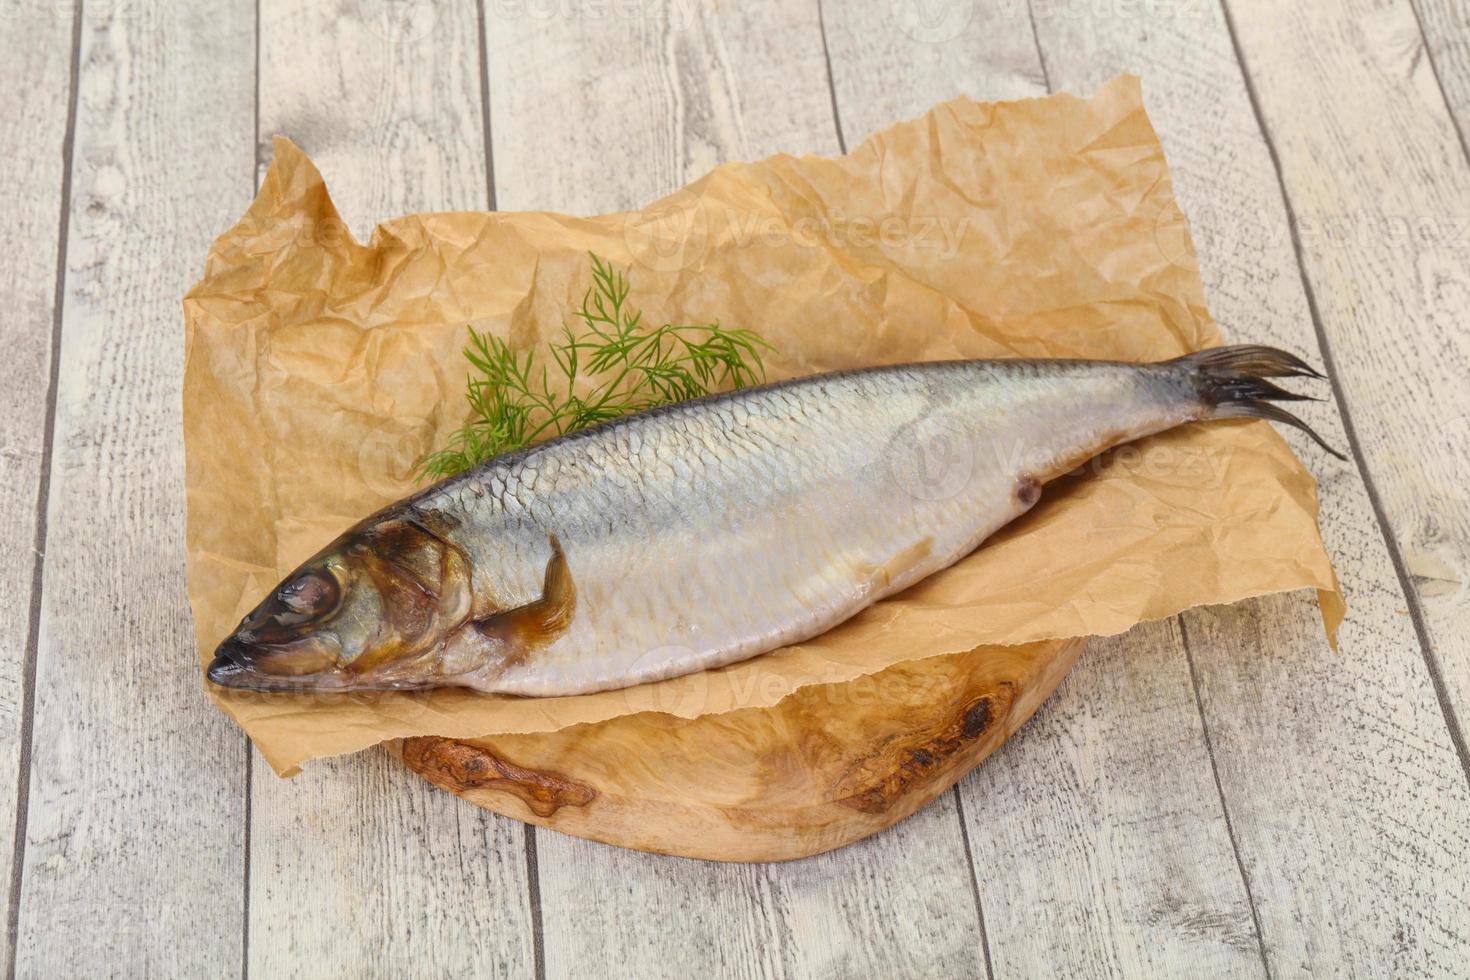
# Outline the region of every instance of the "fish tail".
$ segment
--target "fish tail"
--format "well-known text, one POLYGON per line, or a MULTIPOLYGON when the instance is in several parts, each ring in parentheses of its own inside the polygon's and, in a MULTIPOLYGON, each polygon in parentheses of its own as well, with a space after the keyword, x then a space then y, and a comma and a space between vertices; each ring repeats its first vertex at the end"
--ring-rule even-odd
POLYGON ((1256 345, 1240 345, 1213 348, 1186 355, 1166 363, 1184 369, 1204 411, 1202 418, 1210 419, 1247 417, 1264 419, 1292 426, 1304 432, 1327 452, 1345 461, 1348 457, 1332 447, 1303 420, 1271 402, 1280 401, 1319 400, 1280 387, 1267 379, 1277 377, 1307 377, 1321 379, 1326 377, 1295 355, 1272 347, 1256 345))

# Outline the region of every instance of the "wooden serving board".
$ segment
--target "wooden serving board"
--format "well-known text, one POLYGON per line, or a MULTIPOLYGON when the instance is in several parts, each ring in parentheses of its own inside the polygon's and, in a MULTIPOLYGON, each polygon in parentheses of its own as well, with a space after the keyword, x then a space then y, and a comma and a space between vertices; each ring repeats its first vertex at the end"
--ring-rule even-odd
POLYGON ((650 711, 550 733, 503 735, 467 740, 419 736, 389 746, 407 766, 436 785, 487 809, 565 833, 639 850, 721 861, 772 861, 798 858, 831 850, 885 829, 925 805, 980 763, 1026 721, 1067 675, 1087 641, 1071 640, 996 647, 905 663, 851 682, 805 687, 771 707, 742 709, 689 720, 650 711))

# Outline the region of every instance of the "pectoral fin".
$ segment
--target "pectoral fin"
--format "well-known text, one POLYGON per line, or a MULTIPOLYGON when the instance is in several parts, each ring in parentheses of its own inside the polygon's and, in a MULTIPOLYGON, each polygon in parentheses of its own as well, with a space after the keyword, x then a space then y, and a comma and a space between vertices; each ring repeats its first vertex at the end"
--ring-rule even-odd
POLYGON ((542 595, 537 599, 522 606, 496 613, 474 622, 474 628, 484 636, 504 642, 508 648, 522 654, 551 643, 564 633, 571 623, 576 608, 576 589, 564 553, 556 536, 549 535, 552 553, 545 570, 542 595))

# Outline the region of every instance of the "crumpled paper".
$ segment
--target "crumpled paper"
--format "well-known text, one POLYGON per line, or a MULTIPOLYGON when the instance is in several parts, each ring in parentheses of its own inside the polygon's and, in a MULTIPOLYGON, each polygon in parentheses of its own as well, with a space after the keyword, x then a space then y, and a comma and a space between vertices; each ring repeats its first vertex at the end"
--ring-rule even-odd
MULTIPOLYGON (((550 213, 446 213, 403 216, 377 226, 370 245, 356 243, 337 214, 318 171, 292 142, 277 137, 274 161, 249 212, 211 247, 203 278, 184 298, 187 349, 183 399, 187 459, 188 578, 201 664, 246 611, 297 564, 362 516, 414 489, 413 462, 464 422, 467 323, 530 346, 558 332, 589 286, 589 250, 627 271, 647 319, 749 326, 775 345, 767 363, 772 379, 871 364, 947 358, 1058 356, 1156 361, 1221 342, 1206 308, 1192 245, 1135 77, 1119 76, 1089 99, 1066 95, 988 105, 960 97, 875 135, 841 159, 781 155, 755 163, 729 163, 645 210, 583 219, 550 213)), ((854 679, 897 663, 997 644, 1114 633, 1189 607, 1302 588, 1317 589, 1330 638, 1345 609, 1318 531, 1314 481, 1269 424, 1244 421, 1187 427, 1121 449, 1048 487, 1040 505, 959 564, 816 639, 725 668, 638 687, 577 697, 529 699, 456 691, 295 696, 206 689, 283 776, 310 760, 412 735, 463 737, 552 730, 649 709, 685 716, 774 703, 801 686, 854 679)))

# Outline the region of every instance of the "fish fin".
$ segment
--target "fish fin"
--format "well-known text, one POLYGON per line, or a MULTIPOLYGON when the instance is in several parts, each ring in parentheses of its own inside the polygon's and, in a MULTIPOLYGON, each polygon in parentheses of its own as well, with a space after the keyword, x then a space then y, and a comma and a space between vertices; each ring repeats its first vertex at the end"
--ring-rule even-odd
POLYGON ((1201 371, 1211 371, 1228 374, 1247 374, 1259 377, 1284 377, 1299 376, 1325 380, 1326 376, 1319 372, 1302 359, 1286 351, 1263 345, 1231 345, 1211 348, 1179 357, 1168 363, 1188 366, 1201 371))
POLYGON ((1325 377, 1297 356, 1275 348, 1257 345, 1240 345, 1213 348, 1176 358, 1166 364, 1186 371, 1203 411, 1202 418, 1260 418, 1292 426, 1306 433, 1325 451, 1342 460, 1348 457, 1332 447, 1303 420, 1270 401, 1319 400, 1280 387, 1267 379, 1273 377, 1308 377, 1321 379, 1325 377))
POLYGON ((1207 417, 1216 419, 1242 417, 1264 419, 1288 425, 1305 432, 1321 449, 1342 461, 1348 461, 1348 456, 1331 446, 1303 420, 1278 406, 1263 402, 1246 401, 1222 404, 1207 417))
POLYGON ((474 628, 483 635, 504 641, 514 649, 526 651, 549 644, 563 634, 571 623, 576 608, 576 589, 561 544, 555 535, 548 535, 553 552, 545 569, 542 594, 539 598, 519 607, 502 611, 474 621, 474 628))

